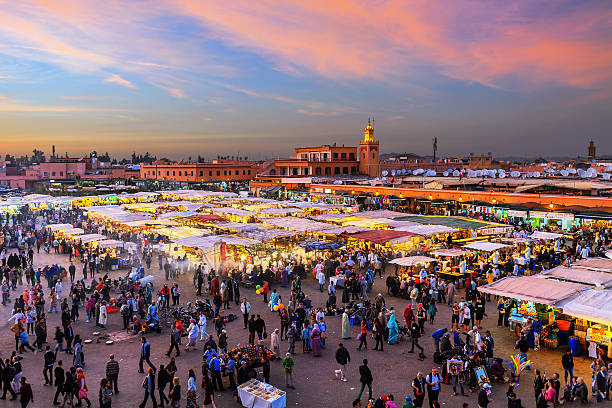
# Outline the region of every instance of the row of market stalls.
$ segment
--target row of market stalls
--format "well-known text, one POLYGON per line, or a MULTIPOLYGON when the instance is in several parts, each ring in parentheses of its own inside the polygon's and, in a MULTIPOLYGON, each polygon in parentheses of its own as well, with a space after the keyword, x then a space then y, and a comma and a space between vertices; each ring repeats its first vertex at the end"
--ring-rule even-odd
POLYGON ((542 322, 544 328, 541 336, 540 345, 544 347, 555 348, 561 345, 568 345, 577 355, 586 350, 591 357, 597 357, 599 352, 612 358, 612 348, 610 344, 612 337, 612 259, 602 258, 589 258, 578 261, 569 267, 559 266, 534 276, 508 277, 478 288, 480 292, 516 300, 518 306, 512 310, 510 321, 522 326, 537 318, 542 322))

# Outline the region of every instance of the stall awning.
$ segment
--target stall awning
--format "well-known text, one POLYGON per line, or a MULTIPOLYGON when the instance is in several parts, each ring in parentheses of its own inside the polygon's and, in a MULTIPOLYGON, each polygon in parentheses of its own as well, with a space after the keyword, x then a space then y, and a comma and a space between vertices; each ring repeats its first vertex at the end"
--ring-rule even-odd
POLYGON ((350 234, 354 234, 367 231, 371 231, 372 229, 366 227, 362 227, 356 226, 349 225, 345 226, 341 226, 328 229, 324 230, 322 233, 329 235, 337 235, 350 234))
POLYGON ((262 193, 271 194, 275 194, 279 192, 283 187, 282 184, 274 184, 276 185, 269 186, 261 190, 262 193))
POLYGON ((270 225, 278 227, 290 229, 303 232, 307 232, 311 233, 324 231, 330 229, 335 228, 335 225, 314 221, 306 218, 290 217, 281 217, 279 218, 275 218, 265 219, 264 223, 270 225))
POLYGON ((399 240, 405 239, 419 235, 403 231, 389 230, 372 230, 351 235, 351 238, 363 240, 371 242, 378 244, 384 244, 388 242, 395 243, 392 241, 399 243, 398 239, 399 240))
POLYGON ((472 252, 464 250, 458 249, 442 249, 438 250, 435 250, 430 252, 431 255, 445 257, 455 257, 472 254, 472 252))
POLYGON ((587 259, 582 259, 573 263, 572 266, 590 269, 603 271, 612 272, 612 259, 606 258, 585 258, 587 259))
POLYGON ((205 222, 220 221, 224 221, 224 218, 214 214, 197 214, 190 217, 193 220, 202 222, 207 223, 205 222))
POLYGON ((502 248, 510 247, 510 245, 503 244, 499 243, 487 242, 475 242, 462 246, 466 248, 479 251, 492 252, 498 250, 502 248))
POLYGON ((612 273, 581 268, 559 266, 550 270, 542 272, 539 276, 544 277, 564 280, 577 283, 599 286, 606 288, 612 286, 612 273))
POLYGON ((579 318, 607 325, 612 325, 612 290, 608 289, 592 289, 582 293, 572 300, 563 305, 563 313, 579 318))
POLYGON ((563 234, 541 231, 536 231, 532 233, 531 238, 534 239, 547 240, 551 240, 558 239, 563 237, 563 234))
POLYGON ((424 264, 432 262, 437 261, 437 259, 425 256, 411 256, 407 257, 397 258, 389 262, 391 263, 403 266, 412 266, 420 264, 424 264))
POLYGON ((114 240, 110 239, 112 240, 103 240, 98 242, 98 245, 102 248, 108 248, 119 247, 123 247, 123 241, 114 240))
POLYGON ((530 301, 550 306, 554 306, 565 300, 569 300, 573 296, 581 291, 589 288, 589 286, 576 283, 544 279, 539 277, 527 276, 521 277, 509 277, 503 278, 490 284, 478 287, 478 290, 483 293, 487 293, 499 296, 514 298, 526 301, 530 301))
POLYGON ((87 243, 97 241, 107 240, 106 236, 99 234, 97 234, 93 233, 95 234, 90 234, 82 235, 78 237, 83 243, 87 243))
POLYGON ((411 232, 420 235, 427 236, 431 236, 440 234, 451 233, 458 231, 453 228, 441 225, 411 225, 409 226, 400 226, 395 228, 395 230, 411 232))
POLYGON ((52 231, 57 231, 61 230, 72 229, 73 227, 73 225, 69 224, 50 224, 46 226, 46 227, 52 231))

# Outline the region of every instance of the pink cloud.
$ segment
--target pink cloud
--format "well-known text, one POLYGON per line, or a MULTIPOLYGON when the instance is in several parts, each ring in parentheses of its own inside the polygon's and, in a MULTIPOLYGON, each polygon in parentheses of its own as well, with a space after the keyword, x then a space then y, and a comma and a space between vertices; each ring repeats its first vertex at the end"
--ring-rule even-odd
MULTIPOLYGON (((611 11, 582 7, 579 11, 571 10, 546 12, 551 5, 546 3, 538 5, 526 0, 511 3, 462 1, 448 2, 437 1, 413 2, 394 0, 378 2, 340 0, 284 1, 281 6, 272 0, 222 2, 194 0, 175 0, 186 13, 200 20, 204 26, 211 28, 218 38, 230 44, 251 49, 265 55, 279 67, 302 67, 333 79, 347 79, 367 76, 383 79, 400 76, 408 70, 421 66, 434 66, 442 73, 450 77, 496 86, 509 76, 517 76, 527 83, 550 82, 578 86, 589 86, 612 78, 612 42, 601 31, 601 27, 611 16, 611 11)), ((284 69, 290 74, 295 69, 284 69)))

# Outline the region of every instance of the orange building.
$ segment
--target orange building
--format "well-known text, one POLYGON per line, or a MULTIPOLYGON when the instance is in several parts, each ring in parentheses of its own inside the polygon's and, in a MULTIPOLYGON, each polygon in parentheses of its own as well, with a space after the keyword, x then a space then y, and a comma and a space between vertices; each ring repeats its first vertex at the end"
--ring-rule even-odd
POLYGON ((296 155, 293 157, 274 160, 264 173, 270 176, 322 176, 345 175, 353 175, 358 174, 357 147, 336 146, 335 144, 313 147, 295 148, 296 155))
POLYGON ((140 168, 140 178, 148 180, 180 182, 192 182, 196 183, 203 182, 230 181, 248 181, 254 178, 258 172, 259 168, 259 163, 252 161, 240 161, 218 160, 208 163, 173 163, 159 160, 150 164, 143 164, 140 168))
POLYGON ((374 126, 368 119, 368 124, 364 129, 364 140, 359 143, 359 172, 370 177, 378 177, 380 174, 379 147, 379 142, 374 139, 374 126))

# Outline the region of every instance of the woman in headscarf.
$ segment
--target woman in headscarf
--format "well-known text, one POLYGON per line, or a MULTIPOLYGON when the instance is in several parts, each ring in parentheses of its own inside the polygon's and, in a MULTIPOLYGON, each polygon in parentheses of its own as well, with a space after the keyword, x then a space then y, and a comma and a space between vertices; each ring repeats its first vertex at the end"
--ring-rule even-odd
POLYGON ((413 309, 411 304, 408 304, 404 311, 404 316, 406 323, 406 327, 410 328, 411 327, 415 317, 413 309))
POLYGON ((196 349, 197 342, 199 334, 199 326, 194 318, 193 318, 191 319, 190 320, 190 324, 188 330, 188 338, 189 340, 187 345, 185 351, 190 351, 190 348, 196 349))
POLYGON ((273 289, 273 291, 271 295, 270 296, 270 301, 269 303, 270 311, 274 311, 274 306, 278 304, 279 302, 279 294, 278 294, 276 289, 273 289))
POLYGON ((387 324, 388 332, 388 344, 393 344, 397 342, 398 340, 398 332, 399 328, 395 318, 395 314, 393 311, 390 316, 387 324))
POLYGON ((342 339, 347 340, 345 339, 350 339, 351 335, 350 322, 348 312, 345 310, 342 316, 342 339))
POLYGON ((321 331, 318 324, 314 324, 314 327, 310 334, 312 353, 313 356, 316 357, 320 356, 321 344, 321 331))

